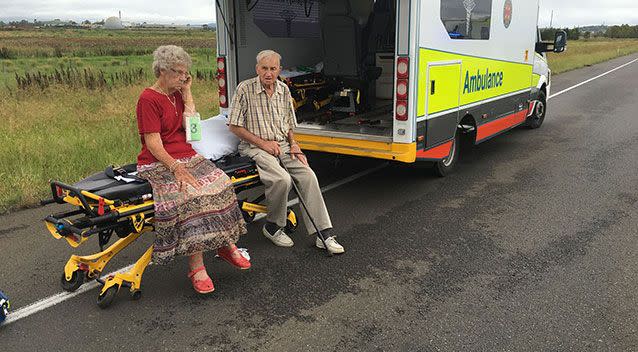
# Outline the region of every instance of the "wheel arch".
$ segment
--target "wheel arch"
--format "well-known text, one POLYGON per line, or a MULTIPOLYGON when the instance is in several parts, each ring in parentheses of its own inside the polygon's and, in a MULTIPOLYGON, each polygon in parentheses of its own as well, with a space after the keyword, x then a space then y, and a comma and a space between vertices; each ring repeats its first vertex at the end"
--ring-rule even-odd
POLYGON ((477 121, 473 115, 467 112, 459 121, 457 129, 461 134, 462 142, 471 142, 471 144, 476 144, 477 127, 478 127, 477 121))
POLYGON ((547 84, 545 83, 543 83, 540 88, 540 90, 544 92, 547 96, 547 84))

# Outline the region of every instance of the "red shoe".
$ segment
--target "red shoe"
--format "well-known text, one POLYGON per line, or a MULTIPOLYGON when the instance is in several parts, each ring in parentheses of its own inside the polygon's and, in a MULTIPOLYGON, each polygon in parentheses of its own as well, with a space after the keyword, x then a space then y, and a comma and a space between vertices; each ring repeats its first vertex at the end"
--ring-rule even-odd
POLYGON ((249 269, 251 265, 250 261, 245 258, 240 252, 236 258, 232 254, 239 251, 236 246, 232 245, 232 248, 224 247, 218 249, 218 255, 230 264, 242 270, 249 269))
POLYGON ((211 278, 204 280, 198 280, 194 279, 194 275, 201 271, 205 270, 205 267, 203 265, 195 269, 194 269, 188 273, 188 276, 191 280, 193 287, 195 291, 201 294, 205 294, 213 292, 215 289, 211 278))

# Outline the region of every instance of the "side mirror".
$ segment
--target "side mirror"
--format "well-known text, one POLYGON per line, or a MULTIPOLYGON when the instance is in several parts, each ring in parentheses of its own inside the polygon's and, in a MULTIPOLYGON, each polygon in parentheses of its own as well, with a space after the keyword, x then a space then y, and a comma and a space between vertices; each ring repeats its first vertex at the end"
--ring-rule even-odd
POLYGON ((567 42, 567 33, 564 31, 557 31, 555 35, 555 39, 553 43, 549 42, 537 42, 535 47, 535 51, 540 54, 547 52, 561 53, 565 51, 567 42))
POLYGON ((555 35, 554 46, 553 51, 556 53, 560 53, 565 51, 567 42, 567 33, 564 31, 557 31, 555 35))

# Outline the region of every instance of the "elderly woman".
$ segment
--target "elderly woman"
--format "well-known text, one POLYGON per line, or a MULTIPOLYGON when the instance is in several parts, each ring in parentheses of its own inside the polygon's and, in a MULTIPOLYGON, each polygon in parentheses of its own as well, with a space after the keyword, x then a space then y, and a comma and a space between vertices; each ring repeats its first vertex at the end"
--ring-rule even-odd
POLYGON ((235 245, 240 235, 246 234, 246 227, 237 203, 230 179, 210 161, 197 154, 187 140, 182 118, 196 112, 191 90, 192 79, 188 72, 192 62, 190 56, 180 47, 169 45, 157 48, 154 52, 153 70, 157 81, 141 93, 137 106, 137 119, 142 148, 137 160, 139 176, 149 181, 152 185, 155 208, 154 224, 156 235, 153 252, 153 261, 158 264, 168 263, 177 255, 189 256, 189 277, 195 290, 199 293, 208 293, 214 291, 213 283, 203 263, 203 251, 216 250, 219 256, 238 268, 249 269, 250 263, 237 249, 235 245))

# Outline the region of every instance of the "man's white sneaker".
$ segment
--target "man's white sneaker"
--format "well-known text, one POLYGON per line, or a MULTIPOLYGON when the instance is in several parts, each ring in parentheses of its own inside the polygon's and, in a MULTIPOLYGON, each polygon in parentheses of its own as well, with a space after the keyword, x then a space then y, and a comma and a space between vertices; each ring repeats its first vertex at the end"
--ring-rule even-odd
POLYGON ((275 233, 271 235, 264 226, 262 229, 262 232, 265 237, 269 239, 276 245, 282 247, 292 247, 294 244, 293 240, 285 233, 283 229, 278 229, 275 233))
MULTIPOLYGON (((337 242, 335 238, 335 236, 330 236, 332 237, 325 238, 325 242, 328 249, 331 253, 336 254, 340 254, 345 252, 345 251, 344 247, 337 242)), ((325 249, 325 247, 323 243, 319 237, 317 237, 316 240, 316 247, 320 248, 321 249, 325 249)))

